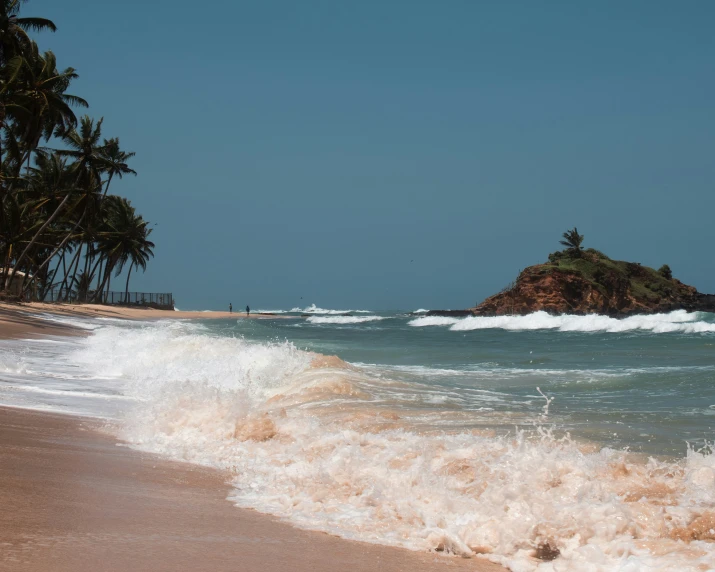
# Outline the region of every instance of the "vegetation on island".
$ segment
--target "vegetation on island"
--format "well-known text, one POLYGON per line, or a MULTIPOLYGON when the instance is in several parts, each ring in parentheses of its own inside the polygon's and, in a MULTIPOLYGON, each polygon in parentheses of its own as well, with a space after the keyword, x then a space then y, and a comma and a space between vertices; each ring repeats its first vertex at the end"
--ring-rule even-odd
POLYGON ((574 229, 563 234, 565 238, 568 233, 571 239, 559 243, 568 247, 564 250, 555 252, 549 255, 547 264, 539 266, 539 273, 547 274, 557 272, 575 275, 587 281, 590 286, 605 296, 611 296, 614 288, 631 292, 637 297, 658 302, 662 297, 672 295, 676 286, 669 265, 664 265, 658 270, 637 263, 614 260, 602 252, 592 248, 582 249, 583 237, 574 229))
POLYGON ((549 255, 548 262, 531 266, 521 271, 517 279, 500 292, 466 312, 476 315, 496 315, 527 314, 537 311, 544 311, 554 314, 584 314, 595 313, 617 316, 647 313, 666 312, 678 309, 715 312, 715 296, 704 294, 674 278, 672 271, 667 264, 655 269, 633 262, 614 260, 596 249, 583 247, 584 238, 575 227, 563 234, 560 244, 566 248, 549 255))
POLYGON ((20 16, 25 0, 0 0, 0 293, 29 294, 42 301, 52 288, 59 288, 64 297, 84 301, 99 301, 110 288, 111 279, 127 268, 126 293, 133 268, 145 270, 155 245, 148 239, 152 230, 127 199, 115 194, 114 180, 137 173, 128 165, 134 154, 123 149, 118 138, 105 138, 102 133, 103 118, 96 120, 87 115, 77 118, 75 110, 89 107, 84 99, 70 93, 71 83, 79 76, 73 67, 58 69, 55 55, 50 51, 41 52, 29 32, 56 31, 54 22, 43 18, 20 16))

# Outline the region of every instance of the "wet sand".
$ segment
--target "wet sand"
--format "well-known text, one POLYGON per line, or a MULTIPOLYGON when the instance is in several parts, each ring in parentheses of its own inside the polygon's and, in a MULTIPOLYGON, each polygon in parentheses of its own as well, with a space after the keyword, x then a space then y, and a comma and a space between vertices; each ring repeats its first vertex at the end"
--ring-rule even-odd
POLYGON ((63 336, 80 335, 82 331, 69 325, 51 322, 32 315, 38 311, 20 305, 0 303, 0 339, 36 338, 46 336, 63 336))
POLYGON ((257 314, 253 313, 248 316, 243 312, 213 311, 202 312, 198 311, 182 311, 160 310, 148 308, 132 307, 124 307, 94 304, 52 304, 36 302, 26 303, 14 303, 0 302, 0 322, 6 314, 13 315, 25 313, 37 314, 48 313, 63 316, 106 317, 125 319, 207 319, 248 318, 253 319, 278 318, 282 317, 269 314, 257 314))
MULTIPOLYGON (((344 540, 323 533, 303 531, 255 511, 235 508, 227 499, 229 474, 188 464, 174 462, 126 448, 108 434, 97 420, 0 407, 0 572, 188 571, 289 571, 304 572, 365 571, 469 571, 504 572, 504 568, 480 559, 464 559, 344 540)), ((4 305, 0 305, 0 338, 82 333, 70 327, 47 323, 27 315, 28 308, 4 305)))
POLYGON ((421 571, 442 570, 499 571, 503 568, 477 559, 469 560, 348 541, 320 533, 301 531, 265 515, 232 506, 226 499, 229 490, 226 474, 184 463, 176 463, 119 446, 114 439, 96 430, 96 421, 10 408, 0 408, 0 529, 0 571, 178 571, 290 571, 332 572, 339 569, 354 571, 421 571))

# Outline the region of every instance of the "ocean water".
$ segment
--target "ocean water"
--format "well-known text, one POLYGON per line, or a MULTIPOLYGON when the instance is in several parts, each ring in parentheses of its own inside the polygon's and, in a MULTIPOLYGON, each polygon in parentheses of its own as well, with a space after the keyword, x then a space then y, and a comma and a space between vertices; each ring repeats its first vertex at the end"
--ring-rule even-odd
POLYGON ((413 313, 311 308, 283 310, 274 319, 138 322, 104 319, 63 319, 90 330, 88 338, 0 341, 0 403, 112 419, 118 435, 136 448, 228 470, 233 476, 232 502, 276 515, 300 527, 329 532, 353 539, 457 555, 489 558, 515 571, 706 571, 715 569, 715 314, 679 312, 617 320, 601 316, 551 316, 540 313, 522 317, 470 318, 427 317, 422 310, 413 313))

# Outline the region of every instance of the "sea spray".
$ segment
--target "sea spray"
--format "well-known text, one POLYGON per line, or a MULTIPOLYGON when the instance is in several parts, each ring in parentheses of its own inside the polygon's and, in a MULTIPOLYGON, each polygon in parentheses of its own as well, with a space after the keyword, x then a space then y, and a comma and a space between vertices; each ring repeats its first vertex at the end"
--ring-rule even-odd
POLYGON ((371 310, 354 310, 348 309, 344 310, 336 309, 327 309, 319 307, 312 303, 310 306, 303 308, 295 307, 290 310, 291 313, 334 315, 338 315, 352 313, 371 313, 371 310))
POLYGON ((355 324, 378 321, 384 320, 385 318, 380 316, 371 315, 367 316, 314 316, 307 318, 307 322, 314 324, 333 324, 338 325, 355 324))
MULTIPOLYGON (((504 366, 490 360, 504 359, 502 345, 519 334, 506 333, 484 355, 488 360, 460 371, 445 361, 429 360, 430 366, 358 367, 333 359, 320 359, 286 341, 258 342, 229 334, 241 328, 266 328, 271 333, 284 322, 208 327, 187 322, 119 323, 94 321, 91 335, 65 344, 45 344, 25 353, 5 375, 31 376, 46 366, 55 390, 61 373, 67 391, 107 394, 110 388, 124 395, 121 435, 136 448, 231 471, 234 489, 230 496, 236 504, 280 516, 297 525, 366 541, 467 556, 480 554, 518 571, 707 570, 715 559, 715 540, 710 532, 715 506, 715 464, 710 448, 683 446, 681 459, 646 458, 607 446, 562 436, 563 413, 573 393, 602 385, 609 390, 633 377, 639 390, 660 375, 711 378, 712 364, 635 367, 591 370, 559 368, 552 358, 547 368, 534 369, 545 349, 575 335, 553 332, 541 346, 532 333, 518 357, 525 367, 504 366), (518 413, 522 428, 514 429, 501 417, 518 413), (523 399, 512 392, 524 384, 523 399), (561 386, 568 390, 551 402, 561 386), (49 370, 61 362, 63 370, 49 370)), ((707 331, 687 343, 696 356, 711 355, 707 331)), ((450 340, 454 334, 444 331, 441 339, 424 330, 405 327, 401 335, 450 340)), ((594 336, 577 334, 574 344, 583 345, 594 336)), ((310 330, 330 337, 329 324, 310 330)), ((634 346, 643 361, 642 335, 634 346)), ((486 351, 469 339, 468 351, 486 351)), ((386 327, 399 328, 398 319, 384 321, 386 327)), ((495 334, 478 338, 485 347, 495 334)), ((670 387, 655 385, 657 393, 670 387)), ((659 356, 664 342, 656 342, 659 356)))
MULTIPOLYGON (((125 377, 138 404, 128 417, 123 435, 137 448, 228 470, 234 474, 231 498, 236 504, 280 516, 297 525, 361 540, 422 550, 439 550, 463 556, 482 554, 515 570, 610 570, 614 569, 697 570, 715 558, 715 549, 709 539, 679 540, 715 504, 715 466, 712 455, 690 449, 683 461, 641 461, 627 452, 579 444, 541 427, 499 435, 483 430, 455 431, 419 426, 404 405, 375 402, 373 389, 389 382, 346 367, 309 368, 313 356, 288 344, 256 344, 237 338, 216 338, 182 324, 153 326, 121 334, 111 327, 96 332, 76 358, 100 372, 125 377), (553 562, 540 559, 552 555, 553 562)), ((546 415, 552 399, 537 389, 548 403, 533 419, 546 415)))
POLYGON ((704 314, 699 312, 690 313, 682 310, 666 314, 640 315, 619 319, 598 315, 577 316, 573 315, 552 315, 542 312, 521 316, 497 316, 491 317, 471 316, 464 318, 458 318, 431 316, 417 318, 411 321, 410 325, 415 327, 436 326, 450 326, 451 331, 468 331, 484 329, 498 329, 519 331, 532 330, 556 330, 564 332, 602 332, 617 333, 631 331, 647 331, 657 333, 681 332, 686 333, 700 333, 715 332, 715 323, 704 320, 704 314))

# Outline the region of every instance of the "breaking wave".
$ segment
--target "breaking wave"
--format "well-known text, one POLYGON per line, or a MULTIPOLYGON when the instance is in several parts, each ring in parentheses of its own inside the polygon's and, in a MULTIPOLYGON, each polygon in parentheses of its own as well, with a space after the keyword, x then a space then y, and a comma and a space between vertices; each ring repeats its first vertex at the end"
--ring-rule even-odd
POLYGON ((315 324, 334 324, 338 325, 343 324, 353 324, 383 320, 386 318, 373 315, 368 316, 314 316, 307 318, 307 322, 315 324))
MULTIPOLYGON (((363 541, 470 556, 481 554, 516 571, 650 570, 661 571, 704 571, 715 559, 715 455, 689 448, 678 461, 642 460, 626 452, 556 438, 546 426, 500 435, 477 427, 455 430, 439 423, 459 413, 419 401, 428 395, 402 381, 381 378, 337 359, 301 351, 289 343, 253 343, 240 338, 217 337, 191 323, 158 323, 139 328, 111 325, 96 330, 69 358, 73 366, 100 378, 121 380, 134 405, 127 413, 122 436, 137 448, 230 471, 233 479, 233 502, 278 516, 300 526, 363 541)), ((547 410, 537 406, 533 418, 545 422, 547 410)), ((469 411, 469 418, 478 424, 480 412, 469 411)))
POLYGON ((292 313, 317 314, 330 315, 336 315, 350 313, 370 313, 370 310, 344 310, 326 309, 318 307, 314 304, 312 304, 305 308, 295 307, 289 311, 292 313))
POLYGON ((640 315, 619 319, 598 315, 579 316, 575 315, 550 315, 543 311, 523 316, 469 317, 463 318, 441 317, 436 316, 417 318, 408 323, 413 327, 435 326, 450 326, 451 331, 464 331, 485 329, 524 330, 556 330, 564 332, 601 332, 616 333, 630 331, 646 331, 654 333, 669 333, 673 332, 696 333, 715 332, 715 323, 711 321, 713 316, 699 312, 690 313, 682 310, 666 314, 640 315))

